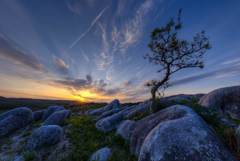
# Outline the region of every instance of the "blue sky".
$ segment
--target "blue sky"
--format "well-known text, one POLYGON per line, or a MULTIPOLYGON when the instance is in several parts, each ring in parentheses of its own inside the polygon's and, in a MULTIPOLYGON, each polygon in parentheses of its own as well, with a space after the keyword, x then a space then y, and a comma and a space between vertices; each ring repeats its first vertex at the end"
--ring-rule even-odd
POLYGON ((236 85, 240 85, 240 33, 239 29, 240 23, 240 0, 227 1, 223 0, 214 0, 210 1, 204 0, 193 1, 189 0, 182 1, 177 0, 81 0, 56 1, 52 0, 38 1, 20 0, 0 0, 0 96, 49 99, 83 99, 87 101, 103 101, 108 102, 116 98, 123 102, 131 102, 140 101, 150 98, 150 89, 143 86, 145 82, 154 78, 161 80, 164 73, 156 73, 159 67, 149 64, 148 60, 144 60, 142 56, 147 53, 152 54, 147 46, 150 41, 150 34, 155 28, 165 26, 171 17, 177 18, 178 10, 182 7, 182 28, 178 33, 179 38, 190 40, 204 29, 212 48, 203 55, 205 67, 203 69, 193 68, 181 70, 170 77, 170 82, 173 86, 165 91, 165 95, 170 95, 183 93, 187 94, 202 93, 207 93, 217 88, 236 85))

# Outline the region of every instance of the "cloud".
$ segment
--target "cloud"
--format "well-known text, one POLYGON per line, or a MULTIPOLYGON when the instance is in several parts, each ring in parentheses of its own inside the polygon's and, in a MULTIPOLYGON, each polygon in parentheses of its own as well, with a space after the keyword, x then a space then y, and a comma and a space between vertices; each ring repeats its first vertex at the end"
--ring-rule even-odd
POLYGON ((210 78, 218 78, 223 77, 230 76, 234 74, 240 74, 240 65, 238 66, 234 66, 227 68, 222 68, 211 71, 198 74, 197 74, 190 76, 186 77, 176 80, 175 80, 169 83, 173 84, 174 85, 172 86, 184 84, 192 82, 199 80, 210 78))
POLYGON ((91 75, 87 74, 86 77, 87 81, 90 83, 92 83, 93 80, 91 75))
POLYGON ((82 8, 80 4, 77 2, 73 5, 71 5, 67 0, 67 5, 70 10, 75 13, 81 15, 81 8, 82 8))
POLYGON ((6 59, 11 61, 17 64, 20 64, 24 66, 32 69, 36 71, 41 72, 45 70, 46 70, 40 62, 35 58, 30 55, 29 55, 24 51, 21 50, 14 46, 1 34, 0 35, 0 58, 6 59))
POLYGON ((91 28, 101 16, 109 6, 107 6, 98 16, 94 19, 90 26, 87 30, 88 31, 85 31, 73 44, 68 48, 71 49, 83 36, 87 33, 88 33, 91 28))
MULTIPOLYGON (((144 27, 146 23, 146 18, 149 12, 150 12, 154 5, 154 0, 146 0, 135 12, 133 18, 128 20, 121 29, 121 30, 118 31, 116 26, 114 26, 114 28, 111 35, 112 35, 112 40, 115 44, 114 46, 114 50, 120 49, 124 53, 126 49, 133 45, 135 45, 140 42, 140 39, 142 35, 144 27)), ((119 12, 119 10, 116 11, 119 12)))
POLYGON ((100 79, 99 81, 99 85, 100 87, 104 87, 108 85, 109 84, 105 83, 103 79, 100 79))
POLYGON ((62 74, 70 76, 72 75, 70 69, 69 71, 69 66, 65 64, 63 60, 58 57, 57 57, 54 55, 52 55, 54 59, 57 66, 58 71, 62 74))
POLYGON ((131 60, 132 59, 131 55, 125 62, 127 62, 131 60))
POLYGON ((111 74, 114 73, 115 73, 115 71, 112 65, 108 70, 107 73, 106 78, 107 80, 111 80, 112 78, 111 74))
POLYGON ((234 58, 234 59, 227 61, 226 61, 220 64, 224 65, 238 62, 240 61, 240 58, 234 58))
POLYGON ((123 82, 123 86, 125 87, 128 87, 132 85, 133 84, 131 80, 127 80, 123 82))
POLYGON ((86 54, 85 55, 83 51, 82 54, 86 61, 89 62, 89 59, 87 55, 86 54))

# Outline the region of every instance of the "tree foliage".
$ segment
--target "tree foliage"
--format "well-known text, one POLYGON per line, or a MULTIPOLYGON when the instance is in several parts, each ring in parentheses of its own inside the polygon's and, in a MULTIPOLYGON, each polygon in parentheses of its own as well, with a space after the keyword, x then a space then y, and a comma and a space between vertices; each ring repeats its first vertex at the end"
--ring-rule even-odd
POLYGON ((181 8, 178 15, 177 23, 176 25, 172 17, 165 27, 160 28, 155 28, 151 33, 150 38, 151 36, 151 41, 148 46, 153 54, 146 54, 143 59, 148 59, 150 63, 152 63, 155 65, 160 65, 160 69, 156 71, 159 73, 163 71, 166 71, 165 75, 163 79, 159 81, 154 79, 144 85, 151 87, 152 101, 151 110, 156 111, 155 102, 155 96, 156 90, 159 95, 158 88, 163 85, 164 88, 161 97, 165 96, 164 95, 164 90, 172 85, 169 84, 170 75, 182 69, 192 67, 198 67, 202 69, 204 66, 202 58, 204 53, 208 50, 211 49, 211 45, 209 43, 209 38, 204 36, 205 32, 204 29, 199 35, 199 33, 194 37, 192 41, 183 40, 177 37, 177 31, 182 28, 182 24, 180 20, 181 12, 181 8))

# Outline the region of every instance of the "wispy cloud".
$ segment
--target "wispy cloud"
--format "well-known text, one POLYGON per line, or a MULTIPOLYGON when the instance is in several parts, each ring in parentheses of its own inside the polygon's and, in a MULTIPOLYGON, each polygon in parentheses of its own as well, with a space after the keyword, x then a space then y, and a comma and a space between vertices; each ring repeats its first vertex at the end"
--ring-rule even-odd
POLYGON ((0 56, 1 58, 9 60, 17 64, 20 64, 24 66, 32 69, 36 71, 41 72, 46 69, 44 67, 36 58, 35 58, 32 56, 14 46, 1 34, 0 35, 0 56))
POLYGON ((69 66, 65 64, 65 62, 61 59, 60 58, 55 56, 56 55, 52 55, 54 59, 57 66, 58 71, 62 74, 69 76, 72 76, 70 69, 69 71, 69 66))
POLYGON ((220 64, 224 65, 238 62, 240 61, 240 58, 236 58, 228 61, 226 61, 220 64))
POLYGON ((115 71, 112 65, 108 70, 107 73, 106 78, 107 80, 111 80, 112 78, 112 73, 115 73, 115 71))
POLYGON ((78 38, 69 48, 70 49, 82 38, 85 34, 89 32, 89 31, 96 22, 102 15, 109 6, 108 6, 94 19, 90 26, 87 30, 88 31, 86 31, 79 37, 78 38))
POLYGON ((86 61, 89 62, 89 59, 87 55, 83 52, 82 53, 82 54, 86 61))
POLYGON ((81 8, 82 8, 80 4, 77 2, 76 3, 72 5, 67 1, 67 5, 69 9, 73 12, 78 14, 81 15, 81 8))
POLYGON ((132 57, 130 55, 127 60, 125 62, 131 61, 132 59, 132 57))
POLYGON ((99 54, 94 54, 95 58, 94 60, 95 64, 99 67, 98 70, 105 70, 105 66, 108 65, 113 62, 114 58, 114 53, 109 51, 110 46, 107 40, 106 28, 100 23, 97 23, 101 31, 102 40, 103 46, 103 51, 99 54))
MULTIPOLYGON (((135 45, 140 42, 140 38, 141 38, 144 27, 145 27, 147 18, 146 18, 148 14, 154 6, 155 2, 154 0, 146 0, 136 11, 133 18, 128 20, 123 27, 122 26, 120 30, 118 30, 116 26, 113 26, 112 36, 112 40, 115 44, 114 46, 114 50, 120 49, 124 53, 126 49, 133 45, 135 45)), ((119 6, 122 7, 122 5, 119 6)))

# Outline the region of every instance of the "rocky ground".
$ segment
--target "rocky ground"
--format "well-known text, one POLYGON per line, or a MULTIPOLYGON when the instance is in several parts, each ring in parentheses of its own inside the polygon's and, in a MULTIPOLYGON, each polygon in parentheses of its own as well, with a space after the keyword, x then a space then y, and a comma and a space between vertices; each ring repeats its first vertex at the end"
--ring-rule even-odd
POLYGON ((87 111, 88 108, 76 110, 77 106, 52 106, 43 111, 32 112, 27 108, 19 108, 11 110, 0 115, 0 160, 87 160, 131 160, 145 161, 152 160, 156 161, 163 160, 234 160, 240 160, 240 148, 238 142, 240 142, 240 114, 238 109, 240 108, 240 86, 235 86, 215 90, 207 94, 185 95, 179 95, 165 98, 157 101, 158 112, 153 113, 150 109, 151 100, 147 100, 143 102, 134 104, 122 104, 116 99, 107 105, 96 107, 87 111))

